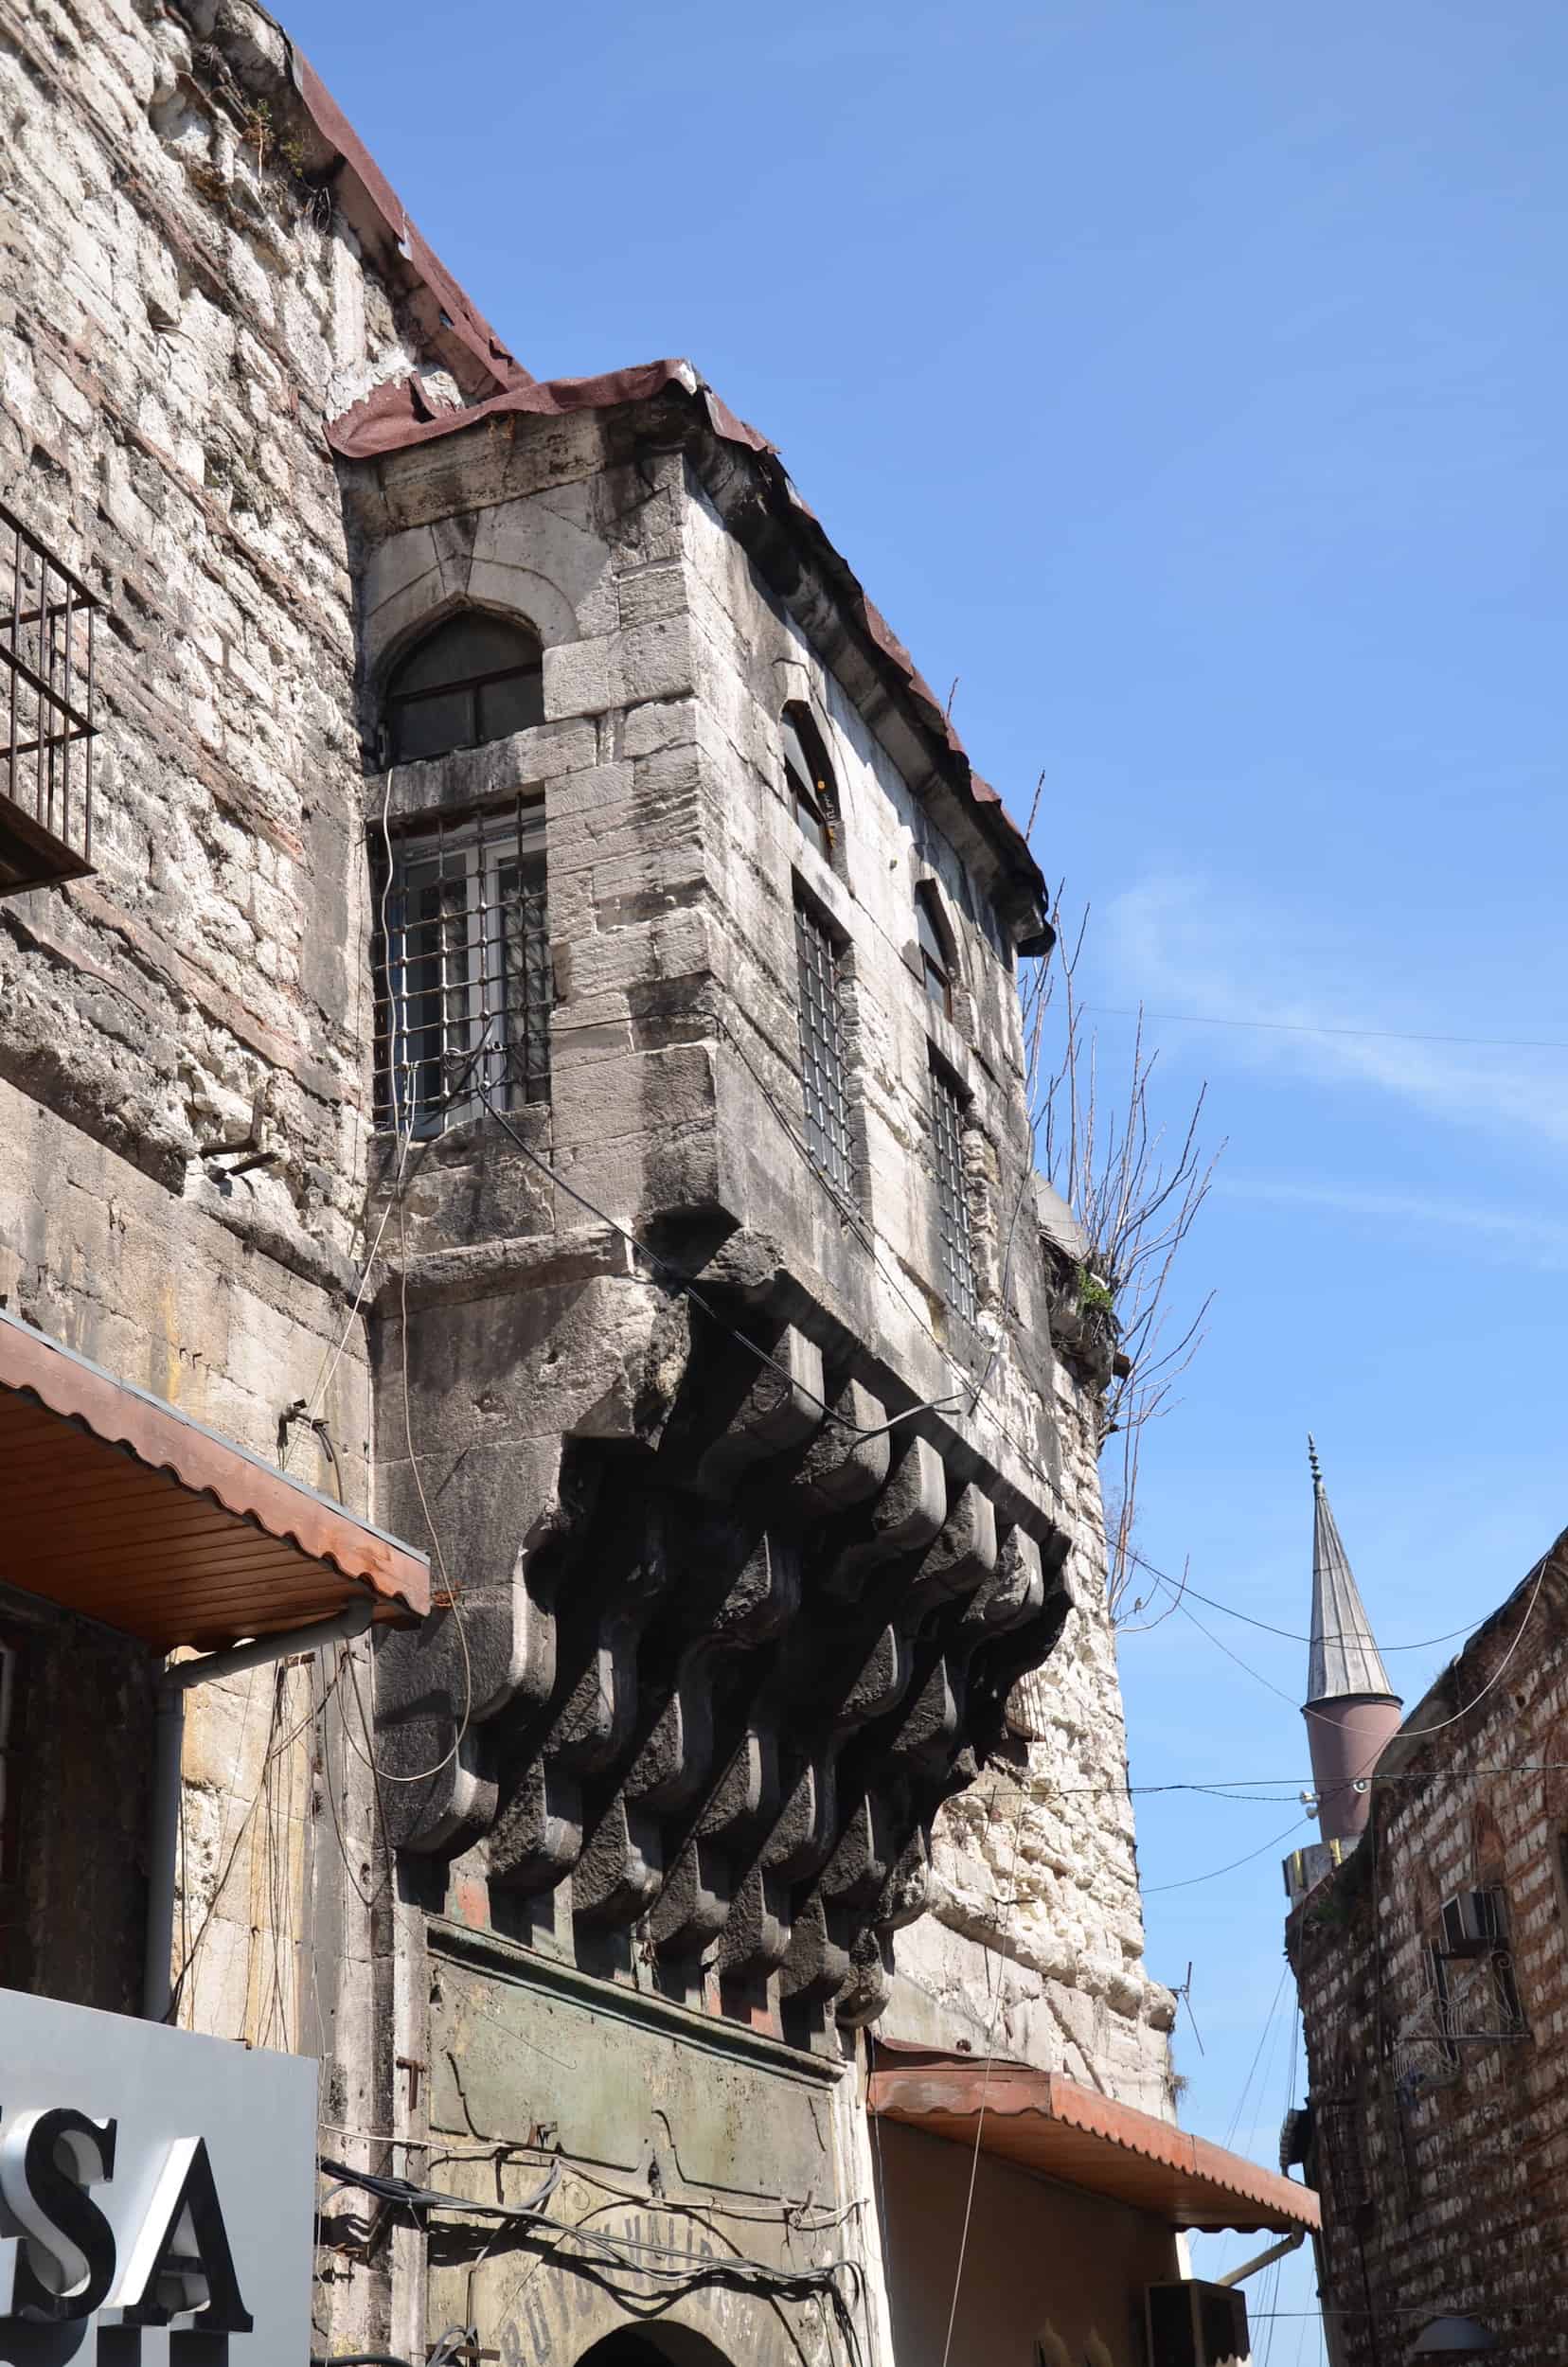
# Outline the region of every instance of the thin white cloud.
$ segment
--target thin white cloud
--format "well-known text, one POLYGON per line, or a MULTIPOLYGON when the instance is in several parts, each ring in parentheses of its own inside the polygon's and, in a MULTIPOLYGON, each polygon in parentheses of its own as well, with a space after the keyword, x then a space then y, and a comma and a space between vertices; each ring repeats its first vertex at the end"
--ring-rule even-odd
POLYGON ((1212 1187, 1217 1196, 1241 1201, 1310 1208, 1397 1225, 1464 1233, 1472 1248, 1488 1249, 1506 1261, 1547 1272, 1568 1272, 1568 1222, 1512 1213, 1505 1209, 1420 1195, 1338 1185, 1330 1183, 1221 1174, 1212 1187))
POLYGON ((1203 1034, 1206 1063, 1283 1069, 1329 1084, 1355 1085, 1386 1095, 1449 1124, 1506 1132, 1568 1148, 1568 1055, 1382 1040, 1375 1036, 1272 1032, 1259 1022, 1280 1029, 1437 1030, 1387 991, 1358 983, 1358 948, 1337 937, 1327 917, 1240 906, 1235 895, 1190 878, 1159 878, 1117 896, 1109 908, 1104 971, 1119 1001, 1137 1000, 1152 1009, 1252 1023, 1203 1034))

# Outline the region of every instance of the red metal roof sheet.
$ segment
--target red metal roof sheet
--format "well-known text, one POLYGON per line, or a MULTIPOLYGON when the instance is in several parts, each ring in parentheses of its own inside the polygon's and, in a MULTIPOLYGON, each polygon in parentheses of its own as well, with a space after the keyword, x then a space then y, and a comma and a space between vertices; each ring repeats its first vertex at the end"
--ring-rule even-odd
POLYGON ((0 1578, 13 1586, 139 1637, 162 1652, 186 1644, 207 1648, 323 1619, 368 1593, 378 1620, 408 1622, 429 1608, 428 1558, 151 1395, 126 1383, 17 1319, 0 1310, 0 1454, 7 1473, 0 1535, 0 1578))
MULTIPOLYGON (((782 504, 847 585, 846 608, 918 712, 921 726, 953 757, 956 787, 980 810, 981 828, 1001 842, 1008 869, 1043 906, 1048 891, 1024 833, 1008 814, 997 791, 974 772, 944 706, 790 480, 775 447, 755 428, 738 418, 686 360, 668 358, 597 376, 516 383, 463 408, 437 408, 428 400, 418 376, 383 383, 325 428, 331 449, 347 460, 362 461, 447 436, 508 415, 557 417, 649 400, 675 384, 704 407, 711 433, 756 454, 782 504)), ((1024 945, 1025 952, 1042 951, 1043 933, 1024 945)))
POLYGON ((1063 2076, 1015 2064, 913 2052, 900 2055, 878 2043, 869 2086, 870 2110, 879 2117, 910 2126, 993 2157, 1140 2209, 1185 2230, 1294 2233, 1321 2224, 1314 2191, 1141 2111, 1083 2088, 1063 2076))

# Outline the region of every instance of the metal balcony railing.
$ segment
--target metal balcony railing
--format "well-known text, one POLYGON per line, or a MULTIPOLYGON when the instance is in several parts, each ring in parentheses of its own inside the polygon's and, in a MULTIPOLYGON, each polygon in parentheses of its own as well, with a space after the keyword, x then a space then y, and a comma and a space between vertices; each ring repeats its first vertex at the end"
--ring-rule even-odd
POLYGON ((11 511, 0 504, 0 896, 92 873, 95 619, 102 604, 11 511))

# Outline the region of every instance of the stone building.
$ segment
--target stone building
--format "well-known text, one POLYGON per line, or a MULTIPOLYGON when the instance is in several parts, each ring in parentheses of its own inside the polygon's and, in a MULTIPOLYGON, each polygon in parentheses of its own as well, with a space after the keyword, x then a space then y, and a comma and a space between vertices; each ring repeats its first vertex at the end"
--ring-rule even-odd
POLYGON ((1050 1278, 1060 1498, 1071 1539, 1062 1575, 1073 1605, 1059 1651, 1016 1687, 1007 1712, 1017 1754, 944 1806, 937 1824, 926 1913, 901 1936, 883 2036, 915 2045, 994 2048, 1161 2118, 1174 2118, 1170 2047, 1175 1998, 1147 1973, 1114 1633, 1107 1600, 1107 1547, 1098 1463, 1110 1350, 1077 1325, 1078 1276, 1094 1258, 1087 1238, 1050 1186, 1036 1184, 1042 1247, 1050 1278))
MULTIPOLYGON (((1313 1675, 1344 1649, 1360 1668, 1359 1694, 1386 1705, 1388 1733, 1357 1747, 1354 1830, 1334 1813, 1339 1795, 1316 1770, 1330 1821, 1343 1828, 1287 1860, 1287 1950, 1297 1980, 1308 2061, 1308 2106, 1290 2133, 1323 2202, 1320 2273, 1329 2350, 1336 2367, 1372 2367, 1405 2358, 1433 2322, 1473 2321, 1446 2328, 1447 2348, 1496 2347, 1523 2364, 1561 2358, 1568 2210, 1564 2031, 1568 2024, 1568 1774, 1562 1742, 1568 1707, 1568 1539, 1559 1539, 1474 1634, 1401 1724, 1347 1564, 1313 1631, 1313 1675)), ((1329 1727, 1329 1756, 1342 1746, 1344 1720, 1329 1727)))
MULTIPOLYGON (((958 2054, 977 2037, 1167 2126, 1168 1996, 1145 1975, 1130 1812, 1087 1789, 1125 1769, 1095 1472, 1094 1379, 1056 1353, 1080 1261, 1032 1166, 1017 968, 1050 949, 1040 871, 923 681, 762 439, 683 362, 539 384, 456 287, 298 51, 250 0, 0 0, 0 83, 14 166, 0 251, 4 730, 0 752, 0 1415, 38 1478, 0 1557, 7 1983, 319 2060, 324 2191, 313 2347, 472 2359, 890 2358, 866 2094, 870 2025, 958 2054)), ((1290 2226, 1305 2206, 1177 2151, 1115 2286, 1114 2359, 1138 2356, 1141 2280, 1176 2274, 1184 2210, 1290 2226)))

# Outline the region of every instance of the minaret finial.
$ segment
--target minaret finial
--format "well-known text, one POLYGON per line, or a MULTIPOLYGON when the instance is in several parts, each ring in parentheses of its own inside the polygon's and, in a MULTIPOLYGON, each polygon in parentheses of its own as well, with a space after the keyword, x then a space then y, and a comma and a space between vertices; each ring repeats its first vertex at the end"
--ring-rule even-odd
POLYGON ((1315 1487, 1322 1488, 1322 1475, 1314 1439, 1311 1433, 1308 1433, 1309 1458, 1310 1469, 1315 1487))

